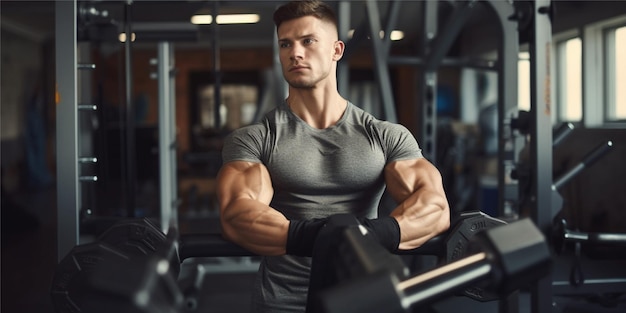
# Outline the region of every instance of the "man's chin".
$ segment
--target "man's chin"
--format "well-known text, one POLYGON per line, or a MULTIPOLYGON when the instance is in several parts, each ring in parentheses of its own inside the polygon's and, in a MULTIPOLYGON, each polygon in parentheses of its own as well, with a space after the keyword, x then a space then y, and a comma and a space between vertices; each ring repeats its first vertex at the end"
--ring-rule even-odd
POLYGON ((309 82, 298 81, 290 80, 292 81, 288 81, 289 86, 293 88, 302 89, 312 89, 314 86, 315 85, 309 82))

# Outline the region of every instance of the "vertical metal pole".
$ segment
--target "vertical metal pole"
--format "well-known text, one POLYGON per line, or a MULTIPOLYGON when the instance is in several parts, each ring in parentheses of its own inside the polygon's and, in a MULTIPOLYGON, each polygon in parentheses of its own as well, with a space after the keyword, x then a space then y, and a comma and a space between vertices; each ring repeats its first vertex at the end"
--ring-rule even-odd
POLYGON ((511 121, 517 111, 518 93, 518 58, 519 50, 517 22, 508 19, 515 11, 512 4, 504 1, 492 0, 488 2, 496 12, 499 18, 502 31, 501 41, 498 50, 498 61, 496 65, 498 73, 498 196, 498 216, 509 216, 516 213, 518 202, 518 186, 517 181, 511 179, 511 173, 517 164, 520 152, 523 147, 523 136, 516 136, 511 128, 511 121))
POLYGON ((175 225, 178 229, 178 208, 180 204, 180 200, 178 196, 177 164, 177 151, 178 147, 177 140, 176 115, 176 92, 175 94, 176 86, 176 77, 174 73, 175 60, 173 47, 170 45, 169 54, 169 60, 168 60, 170 71, 168 76, 169 80, 170 97, 169 101, 170 135, 171 140, 170 153, 170 179, 171 177, 170 186, 171 194, 170 199, 172 202, 172 216, 170 217, 171 225, 175 225))
MULTIPOLYGON (((552 114, 550 89, 551 45, 551 22, 548 13, 551 5, 550 0, 534 0, 534 15, 532 31, 533 35, 530 41, 531 75, 531 126, 530 153, 532 185, 530 198, 532 202, 532 218, 540 230, 547 234, 551 227, 555 208, 552 208, 552 185, 553 181, 552 174, 552 114)), ((548 275, 534 284, 531 289, 531 312, 549 312, 552 308, 552 276, 548 275)))
MULTIPOLYGON (((512 216, 518 204, 518 186, 517 181, 511 179, 511 173, 515 167, 522 146, 523 136, 515 136, 511 127, 512 115, 517 112, 517 103, 518 59, 519 47, 517 25, 516 21, 510 20, 515 10, 512 4, 504 1, 496 0, 490 0, 489 3, 497 15, 501 29, 501 40, 498 47, 498 56, 496 66, 498 77, 498 178, 498 216, 512 216), (515 142, 520 138, 522 142, 515 142)), ((517 291, 499 301, 499 313, 519 312, 519 293, 517 291)))
MULTIPOLYGON (((420 83, 421 84, 422 114, 421 118, 422 122, 421 145, 424 156, 436 165, 436 129, 437 125, 436 106, 436 93, 437 75, 436 71, 426 70, 427 64, 422 70, 422 77, 420 83)), ((424 14, 423 18, 424 24, 424 33, 423 48, 422 55, 430 55, 429 47, 432 41, 437 34, 438 14, 438 1, 424 1, 424 14)))
POLYGON ((378 12, 378 6, 375 0, 367 0, 366 4, 366 8, 370 29, 370 37, 373 47, 375 71, 380 93, 384 111, 385 119, 391 122, 397 122, 397 118, 395 108, 395 104, 393 96, 388 67, 388 56, 384 45, 380 38, 379 33, 382 29, 378 12))
POLYGON ((273 48, 273 61, 272 78, 276 82, 273 84, 274 88, 275 97, 276 101, 283 101, 287 97, 288 93, 288 84, 284 78, 282 71, 282 67, 280 62, 278 44, 278 40, 277 33, 275 30, 273 34, 274 39, 273 48))
POLYGON ((158 42, 158 53, 157 76, 158 80, 159 126, 159 133, 160 197, 160 207, 161 225, 162 231, 166 232, 170 226, 177 227, 177 215, 175 209, 177 205, 176 196, 176 169, 175 114, 175 104, 173 95, 172 60, 172 50, 169 42, 158 42))
MULTIPOLYGON (((338 27, 339 39, 345 43, 347 43, 347 37, 350 26, 350 10, 351 6, 349 1, 339 1, 338 6, 338 27)), ((338 67, 337 72, 338 89, 339 93, 345 97, 349 96, 349 62, 346 54, 339 62, 337 66, 338 67)))
POLYGON ((55 1, 55 16, 56 36, 55 42, 57 91, 60 97, 56 110, 56 155, 57 177, 57 227, 58 231, 57 238, 57 257, 59 261, 79 242, 79 208, 80 198, 78 176, 78 135, 77 131, 78 123, 77 98, 77 51, 76 36, 77 32, 76 19, 76 0, 71 1, 55 1))
POLYGON ((132 1, 130 0, 125 4, 125 32, 126 36, 125 47, 125 80, 126 128, 126 180, 128 184, 126 192, 126 212, 127 216, 131 217, 135 215, 135 196, 137 188, 136 175, 135 131, 135 113, 132 96, 133 92, 132 59, 132 1))
POLYGON ((221 98, 221 82, 220 51, 219 44, 220 46, 219 30, 217 20, 219 5, 218 1, 214 1, 212 8, 213 21, 212 30, 213 65, 214 87, 214 110, 215 128, 219 130, 221 127, 221 118, 220 114, 221 98))

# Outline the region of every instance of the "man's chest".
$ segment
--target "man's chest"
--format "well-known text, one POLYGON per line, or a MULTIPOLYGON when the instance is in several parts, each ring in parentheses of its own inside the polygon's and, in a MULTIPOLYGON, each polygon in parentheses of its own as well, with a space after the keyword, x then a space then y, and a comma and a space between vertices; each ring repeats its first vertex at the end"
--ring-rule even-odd
POLYGON ((267 166, 273 181, 275 188, 285 188, 300 192, 308 190, 322 192, 335 191, 339 188, 345 191, 368 188, 373 184, 380 182, 385 164, 385 156, 378 142, 365 135, 339 136, 304 136, 279 139, 274 146, 267 166))

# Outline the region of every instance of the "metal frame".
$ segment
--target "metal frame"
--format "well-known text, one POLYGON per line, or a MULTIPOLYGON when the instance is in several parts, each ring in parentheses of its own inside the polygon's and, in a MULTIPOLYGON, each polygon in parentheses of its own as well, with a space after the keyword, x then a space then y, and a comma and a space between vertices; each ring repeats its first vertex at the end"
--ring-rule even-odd
MULTIPOLYGON (((540 12, 550 7, 550 0, 534 0, 533 5, 532 40, 530 40, 531 82, 531 99, 530 164, 532 180, 532 185, 530 198, 532 202, 531 212, 534 222, 545 234, 549 234, 554 216, 556 215, 555 208, 552 208, 552 165, 553 161, 552 154, 552 114, 550 88, 550 73, 552 40, 551 35, 551 23, 549 15, 540 12)), ((550 312, 552 308, 553 295, 552 284, 552 273, 536 282, 531 288, 531 312, 550 312)))
POLYGON ((77 29, 76 20, 77 13, 76 1, 55 1, 55 17, 56 35, 55 39, 57 91, 61 99, 57 105, 56 122, 57 206, 58 210, 57 217, 57 258, 59 262, 79 241, 79 208, 80 200, 78 134, 77 128, 78 120, 77 92, 78 88, 77 75, 77 52, 76 33, 77 29))
POLYGON ((159 140, 159 153, 160 177, 159 181, 160 187, 160 207, 161 227, 162 231, 167 232, 170 226, 177 227, 178 223, 177 209, 179 205, 179 201, 177 197, 176 150, 176 123, 175 90, 175 77, 172 72, 174 63, 173 48, 168 42, 158 42, 158 48, 157 75, 159 95, 158 94, 159 114, 158 118, 159 140))
MULTIPOLYGON (((392 122, 397 122, 397 118, 395 108, 395 103, 392 92, 392 88, 390 80, 388 64, 387 63, 389 47, 389 34, 393 26, 392 19, 388 19, 387 28, 384 29, 385 33, 384 38, 380 40, 379 31, 382 29, 378 12, 378 6, 375 0, 366 0, 366 9, 370 38, 374 55, 374 66, 377 82, 380 87, 380 93, 383 106, 384 114, 386 120, 392 122)), ((397 2, 392 1, 390 8, 397 7, 397 2)))
MULTIPOLYGON (((436 67, 431 67, 427 70, 428 64, 424 61, 423 63, 424 67, 420 78, 418 90, 420 90, 420 94, 422 106, 421 115, 422 126, 420 141, 423 155, 436 165, 436 151, 437 119, 436 102, 437 94, 437 74, 436 67)), ((438 34, 438 1, 424 1, 424 14, 423 18, 424 30, 422 55, 427 55, 427 51, 438 34)), ((441 54, 447 51, 440 50, 441 54)))

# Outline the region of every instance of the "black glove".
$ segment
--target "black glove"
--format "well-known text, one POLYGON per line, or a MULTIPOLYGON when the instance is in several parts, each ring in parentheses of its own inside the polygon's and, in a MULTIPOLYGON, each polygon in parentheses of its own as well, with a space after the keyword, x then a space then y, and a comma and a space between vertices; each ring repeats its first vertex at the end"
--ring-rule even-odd
POLYGON ((393 253, 397 251, 400 241, 400 228, 398 223, 396 219, 390 216, 386 216, 375 219, 360 218, 359 222, 368 229, 368 230, 379 243, 389 251, 393 253))
POLYGON ((314 247, 315 241, 319 232, 325 224, 327 220, 326 218, 319 218, 321 219, 297 220, 290 220, 286 248, 286 253, 291 255, 302 256, 312 256, 312 252, 314 247))

